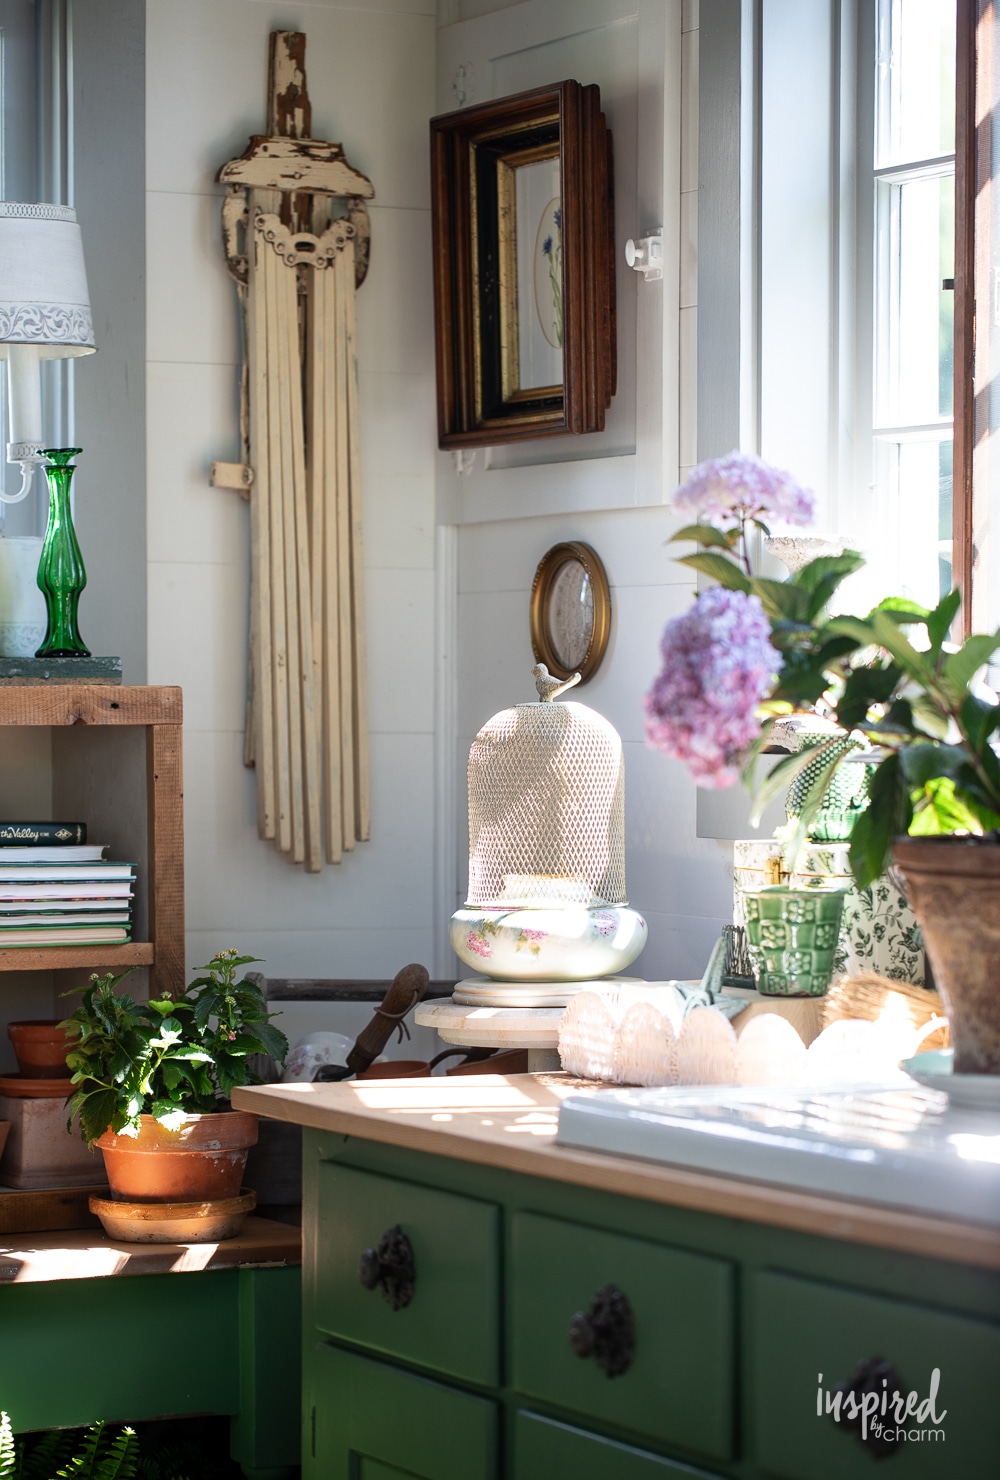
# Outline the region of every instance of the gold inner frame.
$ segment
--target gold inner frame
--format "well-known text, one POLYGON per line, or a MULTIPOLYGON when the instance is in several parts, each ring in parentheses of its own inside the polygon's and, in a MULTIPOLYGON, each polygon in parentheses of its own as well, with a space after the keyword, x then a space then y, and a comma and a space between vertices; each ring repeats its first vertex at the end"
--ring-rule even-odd
MULTIPOLYGON (((504 402, 514 402, 555 395, 563 388, 564 381, 548 386, 522 389, 520 385, 519 340, 520 306, 518 299, 517 260, 516 171, 525 166, 561 157, 558 140, 528 149, 513 152, 498 161, 497 195, 498 199, 498 262, 501 304, 500 328, 501 368, 501 389, 504 402)), ((560 168, 560 200, 562 185, 560 168)))
MULTIPOLYGON (((562 138, 558 139, 526 149, 513 149, 498 160, 498 269, 500 276, 501 395, 504 403, 529 400, 539 396, 565 394, 565 373, 561 384, 522 392, 517 385, 516 218, 512 200, 503 193, 508 189, 513 193, 513 168, 509 162, 516 158, 521 163, 530 163, 557 156, 560 160, 560 199, 562 195, 562 138), (509 372, 509 352, 513 344, 515 371, 512 384, 509 372), (505 228, 504 217, 509 212, 510 231, 505 228), (509 186, 503 179, 510 175, 509 186), (508 253, 514 253, 512 265, 508 253)), ((477 169, 477 150, 480 145, 555 124, 559 125, 560 117, 558 111, 528 118, 513 127, 508 124, 482 132, 470 138, 468 150, 469 198, 471 225, 471 270, 474 366, 474 420, 478 426, 504 425, 504 418, 484 416, 482 400, 482 330, 480 306, 479 242, 480 228, 477 169)), ((520 416, 521 424, 541 423, 552 420, 552 410, 541 410, 520 416)))
POLYGON ((602 562, 594 548, 582 542, 570 541, 556 544, 545 553, 536 570, 531 590, 529 616, 531 643, 536 662, 544 662, 552 676, 562 679, 570 677, 571 673, 561 661, 555 649, 549 623, 549 609, 555 577, 565 564, 574 561, 580 564, 590 579, 593 598, 593 622, 587 649, 578 670, 583 684, 597 671, 604 657, 610 637, 612 611, 609 582, 602 562))

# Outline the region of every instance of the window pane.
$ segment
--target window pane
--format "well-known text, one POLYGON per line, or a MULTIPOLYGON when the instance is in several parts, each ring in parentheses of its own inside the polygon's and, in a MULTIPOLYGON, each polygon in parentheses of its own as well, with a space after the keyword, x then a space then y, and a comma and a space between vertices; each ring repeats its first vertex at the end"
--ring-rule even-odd
POLYGON ((863 572, 864 601, 871 605, 889 593, 908 597, 931 608, 951 588, 952 566, 951 539, 952 439, 913 437, 898 441, 876 442, 876 467, 880 496, 866 545, 871 568, 863 572))
POLYGON ((954 179, 953 175, 914 179, 901 183, 879 182, 879 231, 878 276, 879 330, 877 424, 883 426, 921 425, 951 416, 953 396, 953 332, 954 292, 941 287, 944 279, 954 276, 954 179))
POLYGON ((956 0, 880 0, 878 38, 878 113, 876 167, 932 158, 954 151, 954 99, 956 0))

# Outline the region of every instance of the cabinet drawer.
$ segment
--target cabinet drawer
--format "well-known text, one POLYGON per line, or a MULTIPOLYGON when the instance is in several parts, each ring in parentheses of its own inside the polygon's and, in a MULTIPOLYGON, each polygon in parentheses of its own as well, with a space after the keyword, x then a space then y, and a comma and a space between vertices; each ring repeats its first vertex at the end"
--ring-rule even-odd
POLYGON ((770 1474, 796 1480, 853 1480, 869 1472, 875 1460, 865 1454, 857 1435, 830 1416, 817 1414, 819 1388, 826 1394, 851 1377, 860 1362, 875 1356, 891 1364, 900 1378, 900 1391, 917 1395, 914 1405, 928 1399, 933 1368, 940 1370, 936 1426, 928 1411, 922 1420, 911 1414, 902 1425, 888 1419, 893 1445, 891 1469, 893 1480, 938 1480, 944 1475, 980 1480, 996 1476, 1000 1443, 1000 1409, 995 1396, 1000 1367, 1000 1327, 969 1318, 765 1271, 753 1277, 750 1288, 752 1304, 750 1342, 753 1446, 759 1465, 770 1474), (896 1440, 897 1429, 915 1437, 896 1440))
POLYGON ((516 1414, 514 1436, 514 1473, 517 1480, 561 1480, 564 1476, 577 1480, 683 1480, 691 1480, 706 1473, 631 1446, 607 1439, 526 1411, 516 1414))
POLYGON ((485 1386, 497 1382, 499 1374, 499 1210, 491 1204, 326 1162, 319 1170, 315 1322, 319 1330, 485 1386), (359 1267, 363 1251, 377 1248, 384 1233, 398 1225, 412 1246, 414 1271, 412 1299, 399 1309, 393 1309, 380 1288, 368 1289, 360 1280, 359 1267))
POLYGON ((727 1459, 732 1451, 733 1409, 733 1270, 726 1262, 665 1247, 613 1233, 520 1212, 512 1219, 512 1382, 517 1392, 705 1454, 727 1459), (576 1312, 588 1313, 595 1293, 612 1284, 626 1296, 634 1321, 634 1356, 625 1373, 610 1378, 592 1356, 582 1360, 570 1345, 570 1324, 576 1312))
POLYGON ((443 1385, 333 1347, 320 1346, 307 1360, 303 1480, 443 1480, 497 1480, 499 1447, 496 1405, 489 1400, 451 1390, 443 1385))

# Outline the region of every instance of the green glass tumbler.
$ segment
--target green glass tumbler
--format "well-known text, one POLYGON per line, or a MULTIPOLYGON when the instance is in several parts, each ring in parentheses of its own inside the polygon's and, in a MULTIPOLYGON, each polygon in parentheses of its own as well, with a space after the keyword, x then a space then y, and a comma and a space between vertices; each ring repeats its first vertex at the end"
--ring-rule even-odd
POLYGON ((69 460, 80 453, 80 448, 45 449, 44 455, 48 460, 46 473, 49 489, 49 509, 48 522, 38 569, 37 583, 45 598, 47 613, 47 629, 43 643, 36 652, 35 657, 71 656, 90 657, 90 652, 80 636, 77 615, 80 596, 87 583, 86 572, 72 519, 70 490, 74 469, 69 460))

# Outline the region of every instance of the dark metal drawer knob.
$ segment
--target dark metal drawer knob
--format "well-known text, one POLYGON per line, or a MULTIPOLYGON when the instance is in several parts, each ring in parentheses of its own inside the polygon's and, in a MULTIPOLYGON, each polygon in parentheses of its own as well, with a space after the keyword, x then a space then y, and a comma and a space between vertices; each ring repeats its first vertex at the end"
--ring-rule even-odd
POLYGON ((415 1266, 413 1248, 409 1240, 398 1224, 385 1231, 377 1247, 363 1250, 359 1264, 359 1280, 368 1291, 381 1288, 383 1295, 394 1311, 406 1307, 413 1297, 415 1286, 415 1266))
POLYGON ((569 1336, 571 1348, 581 1358, 593 1358, 609 1378, 623 1375, 633 1362, 635 1346, 634 1320, 627 1297, 615 1285, 609 1284, 597 1291, 592 1299, 589 1312, 577 1312, 570 1321, 569 1336))
POLYGON ((895 1423, 891 1418, 888 1424, 881 1420, 881 1406, 884 1393, 891 1397, 906 1390, 894 1366, 876 1355, 858 1363, 850 1377, 837 1385, 831 1392, 835 1402, 834 1412, 841 1427, 855 1431, 858 1440, 874 1458, 883 1458, 897 1451, 901 1446, 884 1436, 886 1427, 895 1428, 895 1423), (879 1418, 862 1424, 862 1413, 865 1396, 875 1394, 877 1405, 872 1405, 879 1418), (835 1403, 839 1394, 840 1403, 835 1403))

